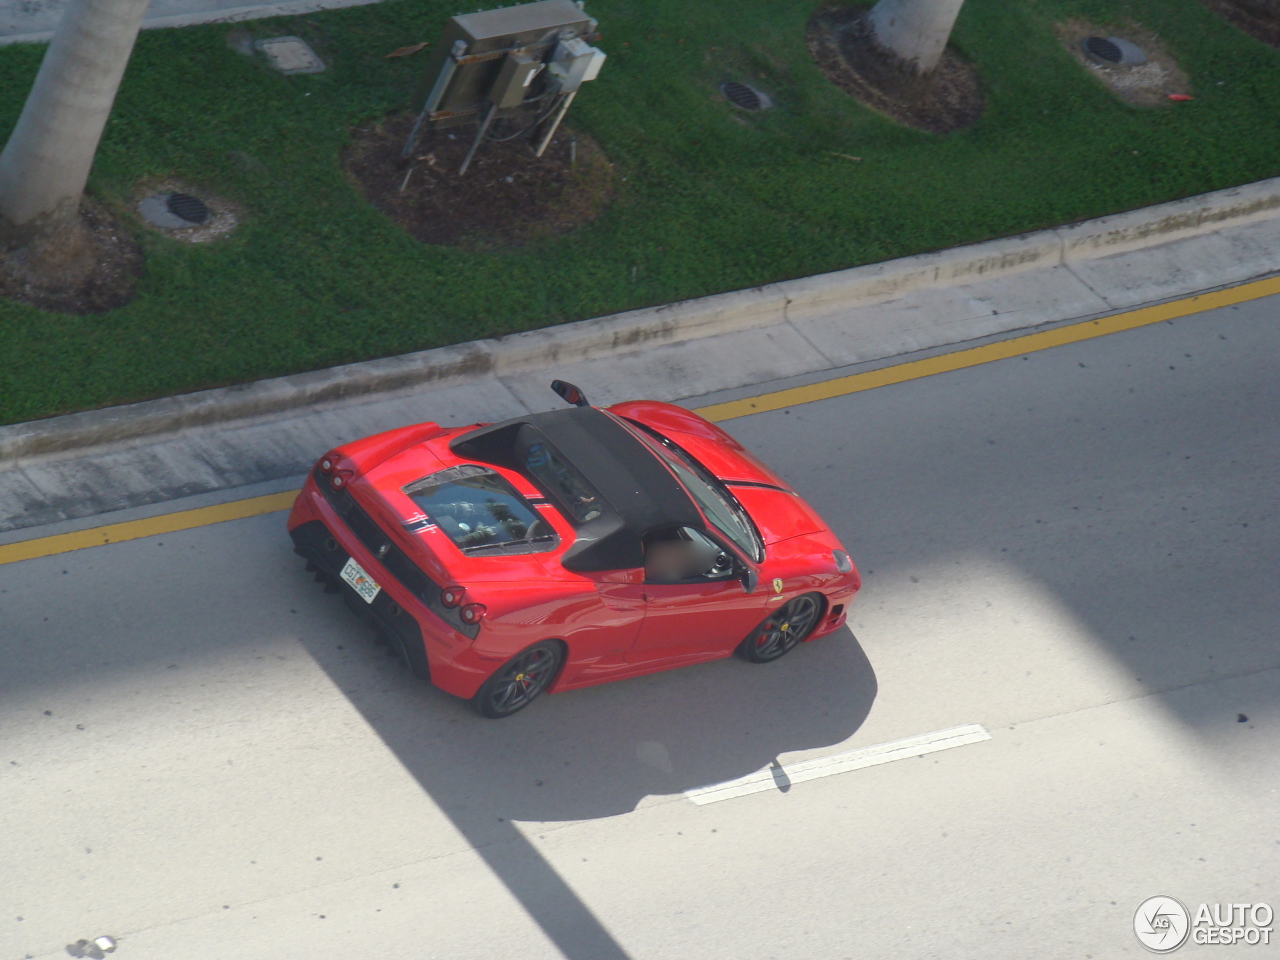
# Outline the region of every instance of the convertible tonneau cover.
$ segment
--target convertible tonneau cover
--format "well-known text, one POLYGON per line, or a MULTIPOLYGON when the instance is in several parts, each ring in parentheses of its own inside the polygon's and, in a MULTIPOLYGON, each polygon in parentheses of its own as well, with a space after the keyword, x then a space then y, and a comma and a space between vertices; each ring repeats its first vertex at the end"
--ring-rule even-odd
POLYGON ((654 453, 615 418, 596 408, 586 406, 521 416, 473 430, 452 440, 449 448, 460 457, 520 472, 544 492, 576 527, 577 539, 561 560, 567 569, 583 572, 635 568, 643 565, 642 538, 651 531, 683 525, 700 526, 704 523, 693 500, 654 453), (528 468, 529 447, 538 442, 546 444, 599 494, 602 515, 584 522, 576 521, 572 508, 528 468))

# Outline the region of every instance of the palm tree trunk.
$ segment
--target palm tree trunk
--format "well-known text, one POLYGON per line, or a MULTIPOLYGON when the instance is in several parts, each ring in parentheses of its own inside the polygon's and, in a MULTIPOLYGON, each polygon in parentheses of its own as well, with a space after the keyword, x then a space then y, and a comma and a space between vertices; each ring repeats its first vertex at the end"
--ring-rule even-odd
POLYGON ((880 0, 868 15, 876 41, 915 68, 916 74, 927 74, 935 68, 945 48, 955 21, 964 0, 880 0))
POLYGON ((86 256, 92 261, 92 252, 79 219, 80 200, 100 139, 149 0, 70 0, 48 49, 17 124, 0 157, 0 245, 19 254, 27 269, 57 281, 59 274, 84 274, 86 256))

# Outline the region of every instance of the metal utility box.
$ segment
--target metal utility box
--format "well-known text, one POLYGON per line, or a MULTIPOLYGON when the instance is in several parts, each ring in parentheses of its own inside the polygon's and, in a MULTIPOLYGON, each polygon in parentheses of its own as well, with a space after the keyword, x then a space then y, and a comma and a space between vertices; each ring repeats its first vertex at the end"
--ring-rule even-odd
POLYGON ((565 92, 570 92, 578 89, 582 83, 595 79, 599 72, 606 55, 580 38, 570 38, 557 43, 552 52, 551 60, 548 66, 551 76, 560 81, 560 89, 565 92))
MULTIPOLYGON (((437 102, 431 104, 426 120, 443 127, 470 121, 484 103, 502 71, 507 54, 516 51, 540 62, 544 62, 557 43, 594 34, 597 24, 572 0, 543 0, 533 3, 457 16, 448 20, 427 67, 426 76, 437 102), (443 78, 445 87, 437 92, 434 88, 443 78), (464 44, 454 55, 458 43, 464 44)), ((542 92, 543 78, 535 79, 520 102, 542 92)))
POLYGON ((500 109, 510 108, 522 104, 528 95, 531 84, 544 67, 544 63, 524 52, 511 52, 503 59, 501 68, 488 94, 488 99, 500 109))
POLYGON ((606 56, 590 43, 598 37, 596 21, 585 14, 580 3, 569 0, 544 0, 533 3, 457 16, 447 22, 427 68, 423 104, 400 155, 406 160, 412 155, 423 132, 476 121, 476 136, 459 172, 463 174, 483 140, 506 140, 525 135, 537 143, 536 156, 541 157, 583 82, 595 79, 606 56), (524 129, 498 134, 489 132, 492 124, 508 128, 518 119, 525 123, 524 129))

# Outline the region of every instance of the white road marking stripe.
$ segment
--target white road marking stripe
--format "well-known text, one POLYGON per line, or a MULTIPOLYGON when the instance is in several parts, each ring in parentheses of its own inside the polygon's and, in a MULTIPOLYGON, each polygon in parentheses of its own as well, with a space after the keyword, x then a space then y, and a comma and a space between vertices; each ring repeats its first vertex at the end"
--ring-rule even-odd
POLYGON ((779 789, 782 783, 793 784, 979 742, 991 739, 989 732, 980 724, 969 724, 876 745, 833 756, 815 758, 784 766, 772 765, 742 778, 691 789, 684 795, 695 804, 703 805, 765 791, 779 789))

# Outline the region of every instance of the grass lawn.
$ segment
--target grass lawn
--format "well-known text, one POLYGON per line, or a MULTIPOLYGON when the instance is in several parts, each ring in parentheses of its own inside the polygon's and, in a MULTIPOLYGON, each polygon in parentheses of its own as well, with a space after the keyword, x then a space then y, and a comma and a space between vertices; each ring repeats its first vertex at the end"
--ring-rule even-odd
MULTIPOLYGON (((507 251, 473 252, 417 244, 359 198, 340 170, 339 156, 354 124, 409 107, 427 54, 387 61, 385 52, 434 37, 456 6, 436 0, 388 0, 382 4, 244 25, 260 36, 302 34, 332 65, 326 74, 284 77, 226 47, 227 25, 143 32, 138 42, 89 182, 92 195, 126 210, 138 180, 172 176, 231 198, 247 212, 247 221, 223 241, 187 246, 140 229, 147 260, 136 301, 114 312, 81 318, 0 302, 0 421, 5 423, 406 352, 853 266, 1110 213, 1280 174, 1280 53, 1240 33, 1192 0, 969 0, 951 41, 979 69, 987 101, 985 116, 971 129, 941 138, 899 127, 853 102, 819 75, 802 39, 814 0, 589 0, 610 60, 572 106, 570 123, 594 136, 618 167, 617 198, 599 219, 568 236, 507 251), (1158 33, 1193 81, 1195 100, 1146 111, 1127 107, 1081 69, 1057 43, 1052 25, 1071 16, 1106 24, 1131 19, 1158 33), (780 108, 761 115, 738 114, 718 99, 719 81, 746 78, 771 93, 780 108)), ((44 46, 0 47, 0 138, 8 137, 44 52, 44 46)))

